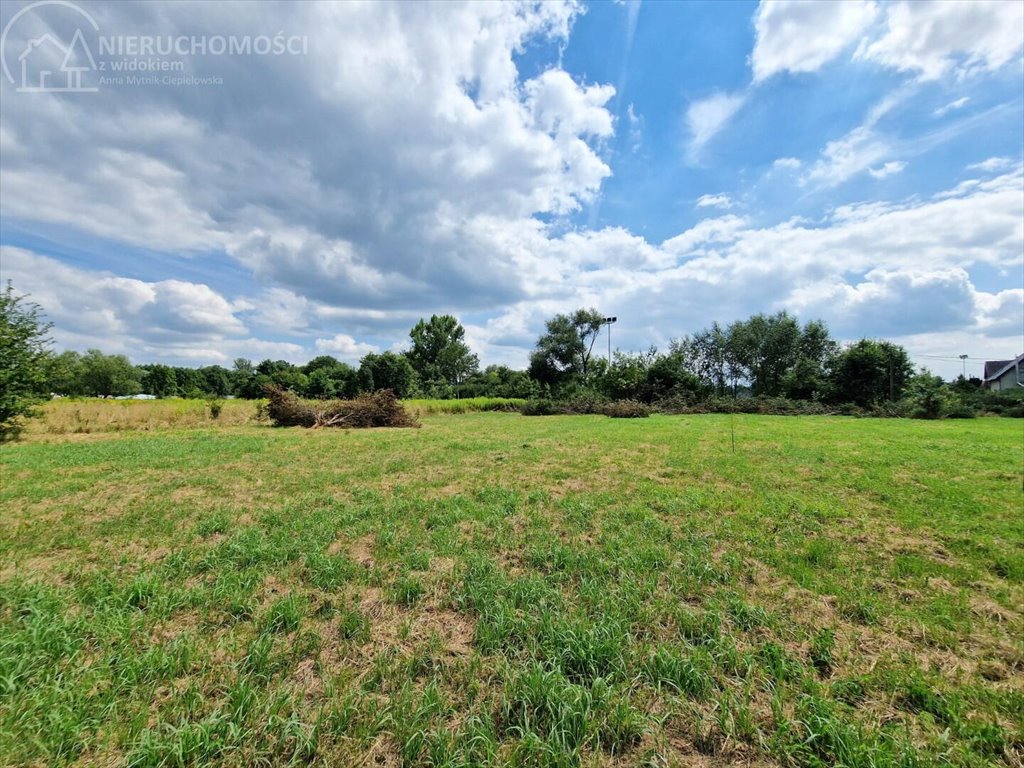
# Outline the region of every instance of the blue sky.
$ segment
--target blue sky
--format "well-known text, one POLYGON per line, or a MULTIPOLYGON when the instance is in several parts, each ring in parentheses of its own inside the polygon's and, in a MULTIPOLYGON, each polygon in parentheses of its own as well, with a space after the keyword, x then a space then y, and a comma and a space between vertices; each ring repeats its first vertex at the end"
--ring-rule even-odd
MULTIPOLYGON (((353 362, 368 351, 402 348, 416 319, 439 311, 458 314, 483 362, 522 365, 547 316, 586 304, 619 316, 615 345, 634 350, 757 312, 787 309, 804 319, 823 318, 841 340, 884 335, 906 345, 916 360, 949 377, 959 372, 962 352, 977 373, 984 358, 1009 358, 1024 350, 1024 4, 1002 2, 630 3, 160 4, 3 5, 5 75, 0 87, 0 272, 47 309, 60 347, 125 352, 135 361, 229 364, 237 356, 303 361, 326 351, 353 362), (65 42, 81 27, 99 65, 85 74, 95 93, 41 93, 20 91, 19 54, 46 34, 65 42), (103 55, 99 38, 271 37, 281 31, 304 45, 277 55, 103 55), (165 59, 184 80, 141 84, 110 79, 118 61, 165 59)), ((60 50, 37 68, 60 72, 60 50)))

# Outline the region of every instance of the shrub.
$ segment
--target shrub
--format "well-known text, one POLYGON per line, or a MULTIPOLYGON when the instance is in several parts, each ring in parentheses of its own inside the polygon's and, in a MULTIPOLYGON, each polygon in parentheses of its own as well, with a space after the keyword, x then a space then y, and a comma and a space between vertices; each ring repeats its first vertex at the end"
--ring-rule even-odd
POLYGON ((614 418, 645 418, 649 417, 651 410, 650 406, 635 400, 619 400, 603 405, 600 412, 607 416, 614 418))
POLYGON ((598 414, 616 418, 647 418, 653 410, 650 406, 635 400, 627 400, 607 401, 597 396, 587 394, 560 401, 542 399, 528 400, 521 406, 520 411, 523 415, 530 416, 565 415, 581 415, 598 414))
POLYGON ((224 404, 224 400, 215 396, 207 398, 207 404, 211 418, 215 420, 218 419, 223 409, 224 404))
POLYGON ((947 418, 952 419, 971 419, 976 418, 977 414, 971 407, 965 404, 959 404, 950 408, 946 415, 947 418))
POLYGON ((419 423, 404 408, 391 390, 382 390, 369 394, 360 395, 350 400, 334 400, 316 401, 300 399, 292 392, 271 386, 266 389, 269 400, 267 411, 272 422, 277 426, 366 428, 375 427, 418 427, 419 423))
POLYGON ((565 413, 561 405, 550 400, 544 399, 536 399, 532 400, 527 400, 521 407, 520 412, 525 416, 544 416, 565 413))

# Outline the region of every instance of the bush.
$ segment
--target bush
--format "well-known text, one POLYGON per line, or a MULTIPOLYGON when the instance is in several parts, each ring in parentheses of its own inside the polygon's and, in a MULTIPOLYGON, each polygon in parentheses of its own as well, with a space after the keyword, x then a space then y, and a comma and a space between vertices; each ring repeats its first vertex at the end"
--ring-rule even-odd
POLYGON ((275 426, 333 427, 354 428, 389 427, 418 427, 419 423, 404 408, 391 390, 382 390, 369 394, 360 395, 350 400, 333 400, 317 401, 300 399, 292 392, 271 386, 266 389, 269 400, 267 408, 268 415, 275 426))
POLYGON ((965 404, 958 404, 950 408, 946 415, 947 418, 952 419, 971 419, 976 418, 977 414, 971 407, 965 404))
POLYGON ((565 412, 559 404, 547 399, 536 399, 532 400, 528 400, 521 406, 520 411, 524 416, 543 416, 560 414, 565 412))
POLYGON ((218 397, 214 396, 207 398, 207 404, 211 418, 215 420, 218 419, 223 409, 224 404, 224 400, 218 397))
POLYGON ((651 407, 643 403, 633 400, 606 401, 597 396, 589 395, 578 395, 571 399, 560 401, 541 399, 528 400, 521 406, 520 411, 523 415, 530 416, 565 415, 586 415, 595 414, 604 415, 614 418, 646 418, 652 411, 651 407))
MULTIPOLYGON (((699 402, 690 402, 684 398, 675 397, 660 401, 656 405, 656 410, 664 413, 687 414, 718 413, 738 413, 768 415, 831 415, 844 412, 842 406, 828 406, 817 401, 793 400, 782 397, 729 397, 715 396, 699 402)), ((861 412, 856 406, 850 406, 851 411, 861 412)))
POLYGON ((649 417, 652 409, 646 404, 633 400, 618 400, 604 405, 601 411, 603 414, 612 418, 645 418, 649 417))

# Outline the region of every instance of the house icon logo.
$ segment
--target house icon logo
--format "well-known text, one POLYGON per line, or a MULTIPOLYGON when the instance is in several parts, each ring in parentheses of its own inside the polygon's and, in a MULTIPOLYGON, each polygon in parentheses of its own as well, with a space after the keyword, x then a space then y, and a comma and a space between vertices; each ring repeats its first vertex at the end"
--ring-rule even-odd
POLYGON ((98 25, 92 17, 75 4, 64 0, 43 0, 28 5, 13 16, 4 28, 0 41, 0 58, 4 75, 15 86, 18 92, 35 93, 66 93, 99 91, 90 76, 98 70, 86 37, 98 31, 98 25), (62 7, 59 19, 70 34, 66 42, 54 29, 49 18, 43 18, 39 10, 54 6, 62 7), (40 35, 32 36, 31 21, 43 23, 40 35), (8 56, 17 60, 14 73, 9 65, 8 56), (16 57, 8 48, 18 49, 16 57), (21 32, 21 40, 15 38, 21 32))

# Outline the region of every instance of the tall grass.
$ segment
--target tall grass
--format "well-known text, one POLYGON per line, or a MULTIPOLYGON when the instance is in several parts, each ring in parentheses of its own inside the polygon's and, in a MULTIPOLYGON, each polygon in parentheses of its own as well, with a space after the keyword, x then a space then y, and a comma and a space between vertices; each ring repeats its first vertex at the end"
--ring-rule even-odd
MULTIPOLYGON (((29 422, 27 435, 57 435, 166 430, 211 427, 238 427, 261 423, 261 407, 266 401, 236 400, 222 400, 213 405, 207 400, 172 398, 156 400, 114 400, 95 398, 61 398, 44 404, 40 417, 29 422)), ((459 414, 490 411, 517 411, 525 401, 519 399, 480 397, 458 400, 411 399, 401 402, 414 416, 459 414)))
POLYGON ((459 414, 475 412, 500 411, 518 411, 526 400, 511 398, 477 397, 457 400, 411 399, 402 401, 404 406, 416 415, 459 414))
POLYGON ((29 423, 27 433, 56 435, 102 433, 128 431, 146 431, 214 426, 240 426, 254 424, 258 422, 258 402, 243 400, 217 401, 217 407, 212 407, 208 400, 171 398, 156 400, 112 400, 96 398, 63 398, 50 401, 43 406, 41 416, 29 423))

